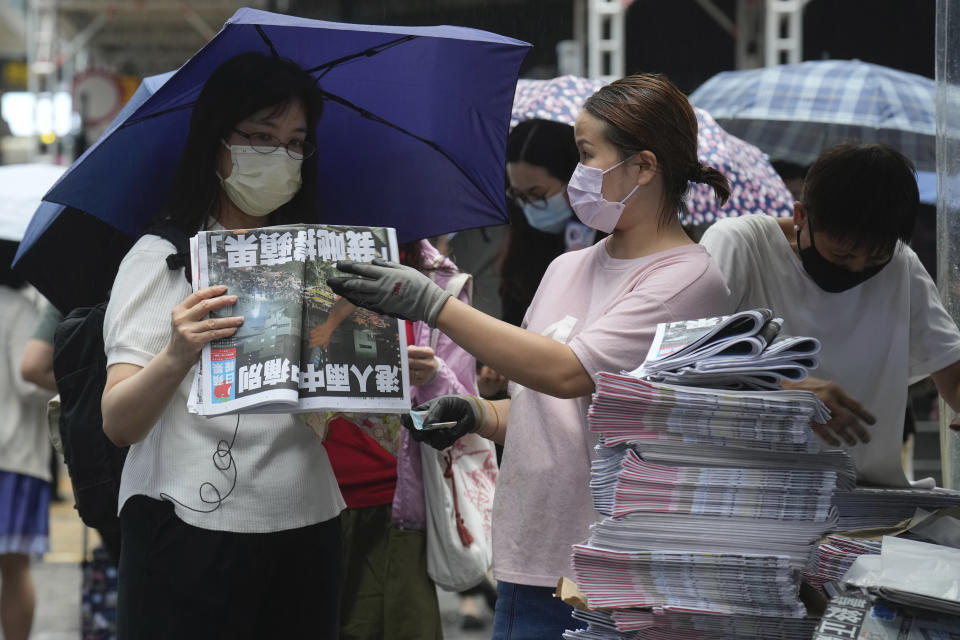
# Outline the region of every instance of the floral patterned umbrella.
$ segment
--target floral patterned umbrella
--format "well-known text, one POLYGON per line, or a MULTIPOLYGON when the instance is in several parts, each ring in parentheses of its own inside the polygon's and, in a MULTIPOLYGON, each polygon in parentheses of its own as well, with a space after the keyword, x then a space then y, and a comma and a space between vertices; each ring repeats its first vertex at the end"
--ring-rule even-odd
POLYGON ((543 119, 573 125, 586 99, 604 85, 604 82, 570 75, 566 75, 547 80, 538 80, 520 79, 517 83, 510 124, 511 130, 520 122, 532 119, 543 119))
MULTIPOLYGON (((754 213, 763 213, 777 217, 787 217, 793 214, 793 198, 767 157, 757 147, 726 133, 706 111, 695 107, 699 127, 698 154, 700 161, 719 170, 727 177, 731 187, 731 195, 726 205, 721 208, 709 186, 691 183, 685 202, 688 210, 683 213, 683 223, 693 225, 708 224, 722 218, 754 213)), ((537 118, 573 124, 586 99, 604 85, 602 81, 567 75, 548 80, 534 80, 522 79, 518 80, 511 118, 511 128, 525 120, 537 118)))
POLYGON ((685 200, 688 210, 684 215, 684 224, 709 224, 719 219, 755 213, 783 217, 793 216, 794 199, 765 154, 756 147, 728 133, 719 126, 708 112, 695 107, 699 127, 698 140, 698 155, 701 162, 717 169, 727 177, 731 188, 731 194, 727 203, 720 208, 711 188, 704 184, 691 183, 685 200))

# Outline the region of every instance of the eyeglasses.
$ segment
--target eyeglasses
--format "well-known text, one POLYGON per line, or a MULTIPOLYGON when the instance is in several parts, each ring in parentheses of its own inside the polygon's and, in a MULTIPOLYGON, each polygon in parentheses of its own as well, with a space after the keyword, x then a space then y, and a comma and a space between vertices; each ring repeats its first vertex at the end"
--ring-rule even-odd
POLYGON ((259 132, 248 133, 235 129, 233 131, 247 139, 249 146, 255 151, 259 153, 268 154, 274 152, 278 147, 283 146, 288 156, 295 160, 301 160, 311 157, 316 151, 316 145, 305 140, 292 140, 285 144, 271 134, 259 132))
POLYGON ((511 187, 506 190, 506 196, 515 202, 518 206, 522 207, 527 204, 537 209, 547 209, 547 200, 545 196, 532 196, 519 191, 511 187))

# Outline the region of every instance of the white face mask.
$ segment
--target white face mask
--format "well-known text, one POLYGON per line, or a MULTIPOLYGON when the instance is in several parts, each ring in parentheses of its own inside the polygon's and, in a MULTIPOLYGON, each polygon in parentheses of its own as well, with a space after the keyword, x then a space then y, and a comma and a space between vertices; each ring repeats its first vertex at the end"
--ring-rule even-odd
POLYGON ((291 158, 282 146, 269 153, 260 153, 245 145, 229 145, 222 143, 230 152, 233 165, 230 175, 226 178, 220 177, 222 187, 235 206, 248 215, 259 217, 266 216, 291 200, 299 190, 302 183, 301 170, 303 161, 291 158))
POLYGON ((635 193, 640 185, 636 185, 620 202, 609 202, 602 196, 603 175, 622 165, 627 160, 623 160, 605 170, 578 164, 568 184, 567 191, 571 206, 581 222, 589 227, 610 234, 615 228, 625 207, 624 202, 635 193))

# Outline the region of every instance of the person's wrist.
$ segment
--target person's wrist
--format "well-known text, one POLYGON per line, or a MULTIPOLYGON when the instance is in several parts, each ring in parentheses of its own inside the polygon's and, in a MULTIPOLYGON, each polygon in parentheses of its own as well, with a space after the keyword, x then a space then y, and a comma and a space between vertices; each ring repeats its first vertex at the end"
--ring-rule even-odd
POLYGON ((423 320, 432 328, 436 328, 437 318, 445 305, 448 299, 452 297, 450 293, 435 286, 437 290, 434 294, 426 311, 426 316, 423 320))
POLYGON ((494 404, 490 401, 486 399, 482 399, 482 402, 486 403, 491 409, 496 422, 493 426, 488 426, 486 418, 486 412, 484 412, 484 419, 483 423, 476 433, 482 437, 490 440, 500 429, 500 421, 499 414, 494 404))
POLYGON ((438 379, 441 367, 443 366, 443 361, 437 358, 434 358, 436 365, 433 369, 432 373, 428 379, 419 386, 425 387, 434 383, 438 379))
POLYGON ((187 356, 168 343, 162 351, 158 355, 159 363, 164 370, 171 375, 182 377, 186 375, 199 358, 199 354, 192 357, 187 356))

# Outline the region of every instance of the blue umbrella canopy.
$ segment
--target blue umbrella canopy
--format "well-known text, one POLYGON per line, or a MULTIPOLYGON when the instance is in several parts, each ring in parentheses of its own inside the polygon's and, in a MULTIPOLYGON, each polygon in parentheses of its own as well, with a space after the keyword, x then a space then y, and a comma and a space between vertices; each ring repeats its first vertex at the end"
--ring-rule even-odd
POLYGON ((396 27, 343 24, 298 18, 242 8, 228 21, 220 32, 176 72, 148 78, 103 136, 74 163, 44 199, 24 237, 15 263, 43 293, 62 309, 102 301, 118 261, 130 240, 141 234, 162 208, 186 139, 192 107, 207 78, 220 64, 240 53, 257 51, 290 59, 315 76, 325 99, 324 112, 317 125, 319 206, 317 223, 395 226, 401 242, 458 230, 507 222, 503 160, 517 73, 530 44, 487 32, 459 27, 396 27))

